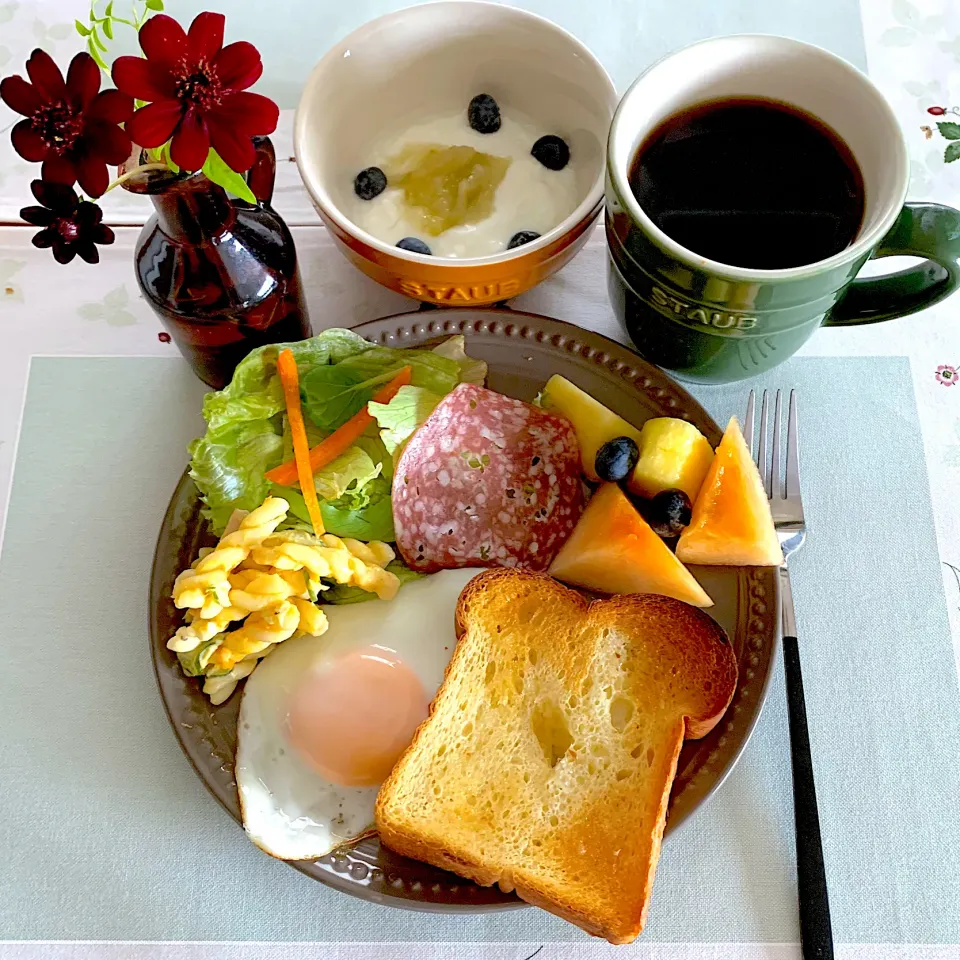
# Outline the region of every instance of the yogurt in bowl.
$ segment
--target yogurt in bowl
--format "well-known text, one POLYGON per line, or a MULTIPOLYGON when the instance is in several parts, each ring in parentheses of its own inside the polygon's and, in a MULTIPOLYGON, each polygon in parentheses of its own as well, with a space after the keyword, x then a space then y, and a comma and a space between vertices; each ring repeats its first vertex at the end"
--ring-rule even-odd
MULTIPOLYGON (((498 302, 522 293, 564 265, 583 246, 603 204, 605 142, 617 99, 611 80, 591 52, 565 30, 536 15, 497 3, 443 0, 395 11, 360 27, 325 54, 307 81, 295 118, 294 143, 299 170, 316 208, 342 253, 364 273, 395 291, 436 304, 474 306, 498 302), (390 161, 419 144, 465 148, 509 162, 484 217, 462 219, 433 235, 424 231, 422 211, 412 209, 407 187, 390 186, 390 161), (500 126, 495 132, 481 133, 467 121, 468 105, 482 92, 499 104, 500 126), (530 155, 535 143, 547 134, 563 140, 570 159, 558 169, 549 169, 530 155), (373 166, 388 174, 384 184, 363 201, 355 190, 357 175, 373 166), (510 244, 518 233, 528 242, 510 244)), ((478 160, 495 171, 498 164, 478 160)))
POLYGON ((363 198, 364 191, 355 187, 353 199, 345 210, 355 224, 382 242, 394 246, 403 241, 420 240, 426 251, 411 243, 405 246, 409 251, 456 259, 493 256, 537 239, 559 225, 578 206, 577 159, 573 154, 561 169, 552 169, 533 156, 533 146, 548 134, 530 118, 516 113, 500 115, 499 130, 485 134, 471 128, 466 107, 458 113, 439 116, 412 125, 406 130, 381 137, 370 148, 371 165, 385 173, 387 187, 368 199, 363 198), (486 215, 435 232, 436 226, 425 226, 422 208, 408 203, 405 191, 393 174, 397 159, 421 146, 468 147, 480 153, 509 161, 506 171, 493 189, 492 207, 486 215))

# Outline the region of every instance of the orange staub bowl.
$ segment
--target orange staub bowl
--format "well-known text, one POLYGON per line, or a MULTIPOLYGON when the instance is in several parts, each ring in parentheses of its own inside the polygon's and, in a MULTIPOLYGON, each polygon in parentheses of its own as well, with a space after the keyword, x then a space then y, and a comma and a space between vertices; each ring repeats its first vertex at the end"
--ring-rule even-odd
POLYGON ((344 255, 365 274, 387 287, 415 299, 447 306, 479 306, 511 298, 535 285, 567 263, 584 244, 603 204, 604 145, 616 102, 614 85, 596 58, 570 34, 549 21, 523 11, 493 3, 451 0, 407 8, 369 22, 332 48, 314 68, 301 97, 295 121, 295 151, 300 173, 318 211, 344 255), (492 94, 506 116, 514 109, 568 142, 576 173, 577 207, 563 220, 532 243, 488 257, 458 258, 421 255, 389 245, 362 229, 344 212, 354 206, 353 183, 356 172, 371 165, 370 146, 388 130, 402 136, 406 127, 463 109, 480 92, 492 94))

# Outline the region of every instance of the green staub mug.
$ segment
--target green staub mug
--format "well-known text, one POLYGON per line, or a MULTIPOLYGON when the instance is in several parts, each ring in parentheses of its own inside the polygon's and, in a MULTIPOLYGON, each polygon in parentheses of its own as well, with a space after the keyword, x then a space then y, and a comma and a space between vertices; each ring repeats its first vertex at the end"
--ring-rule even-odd
POLYGON ((906 143, 890 106, 872 83, 850 64, 819 48, 786 38, 742 35, 702 41, 660 61, 643 74, 624 95, 614 116, 608 142, 606 193, 606 231, 610 254, 609 287, 612 304, 641 356, 687 381, 719 384, 748 378, 769 369, 791 356, 821 326, 861 325, 904 316, 942 300, 960 286, 960 212, 942 205, 904 203, 910 174, 906 143), (789 104, 822 121, 846 143, 862 171, 865 211, 860 227, 849 246, 825 260, 783 269, 748 269, 701 257, 668 237, 643 210, 629 187, 630 167, 639 146, 663 121, 696 104, 726 99, 762 98, 789 104), (891 256, 919 257, 924 261, 900 272, 857 280, 857 274, 869 258, 891 256))

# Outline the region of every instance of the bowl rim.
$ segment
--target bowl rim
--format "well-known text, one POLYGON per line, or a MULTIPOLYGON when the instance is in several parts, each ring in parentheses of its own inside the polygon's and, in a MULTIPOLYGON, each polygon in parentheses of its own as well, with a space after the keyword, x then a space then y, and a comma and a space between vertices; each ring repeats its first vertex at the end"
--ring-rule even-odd
POLYGON ((518 257, 542 250, 568 234, 585 218, 595 214, 604 200, 606 169, 606 145, 619 97, 617 90, 607 70, 593 52, 573 34, 552 20, 529 11, 489 0, 434 0, 390 12, 363 23, 328 49, 315 64, 304 86, 295 112, 293 134, 294 155, 301 180, 319 211, 345 233, 383 255, 411 262, 448 268, 467 267, 473 268, 510 262, 518 257), (372 29, 403 17, 416 16, 432 16, 435 9, 440 8, 486 8, 500 16, 509 16, 530 22, 563 38, 583 60, 590 64, 607 87, 609 116, 606 132, 599 136, 600 155, 597 174, 589 191, 575 209, 553 228, 532 242, 497 254, 482 257, 442 258, 410 252, 379 240, 342 213, 319 179, 311 173, 302 159, 301 143, 306 139, 307 118, 306 101, 318 96, 319 75, 329 62, 342 58, 342 51, 372 29))

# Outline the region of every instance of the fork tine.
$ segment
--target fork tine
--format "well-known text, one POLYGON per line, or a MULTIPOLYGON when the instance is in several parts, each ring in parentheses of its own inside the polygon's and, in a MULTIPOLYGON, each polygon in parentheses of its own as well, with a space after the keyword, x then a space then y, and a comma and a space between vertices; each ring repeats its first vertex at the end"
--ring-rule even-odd
POLYGON ((751 390, 749 394, 745 418, 743 426, 743 434, 746 445, 752 457, 753 455, 753 442, 755 411, 755 391, 751 390))
POLYGON ((781 390, 777 389, 775 399, 773 429, 771 474, 768 495, 771 498, 784 496, 781 479, 781 390))
POLYGON ((790 390, 787 436, 786 471, 786 486, 785 497, 791 498, 800 496, 798 437, 798 424, 796 390, 790 390))
POLYGON ((770 466, 767 455, 767 436, 769 391, 764 390, 762 398, 760 423, 759 428, 759 444, 756 462, 768 497, 770 494, 770 466))

